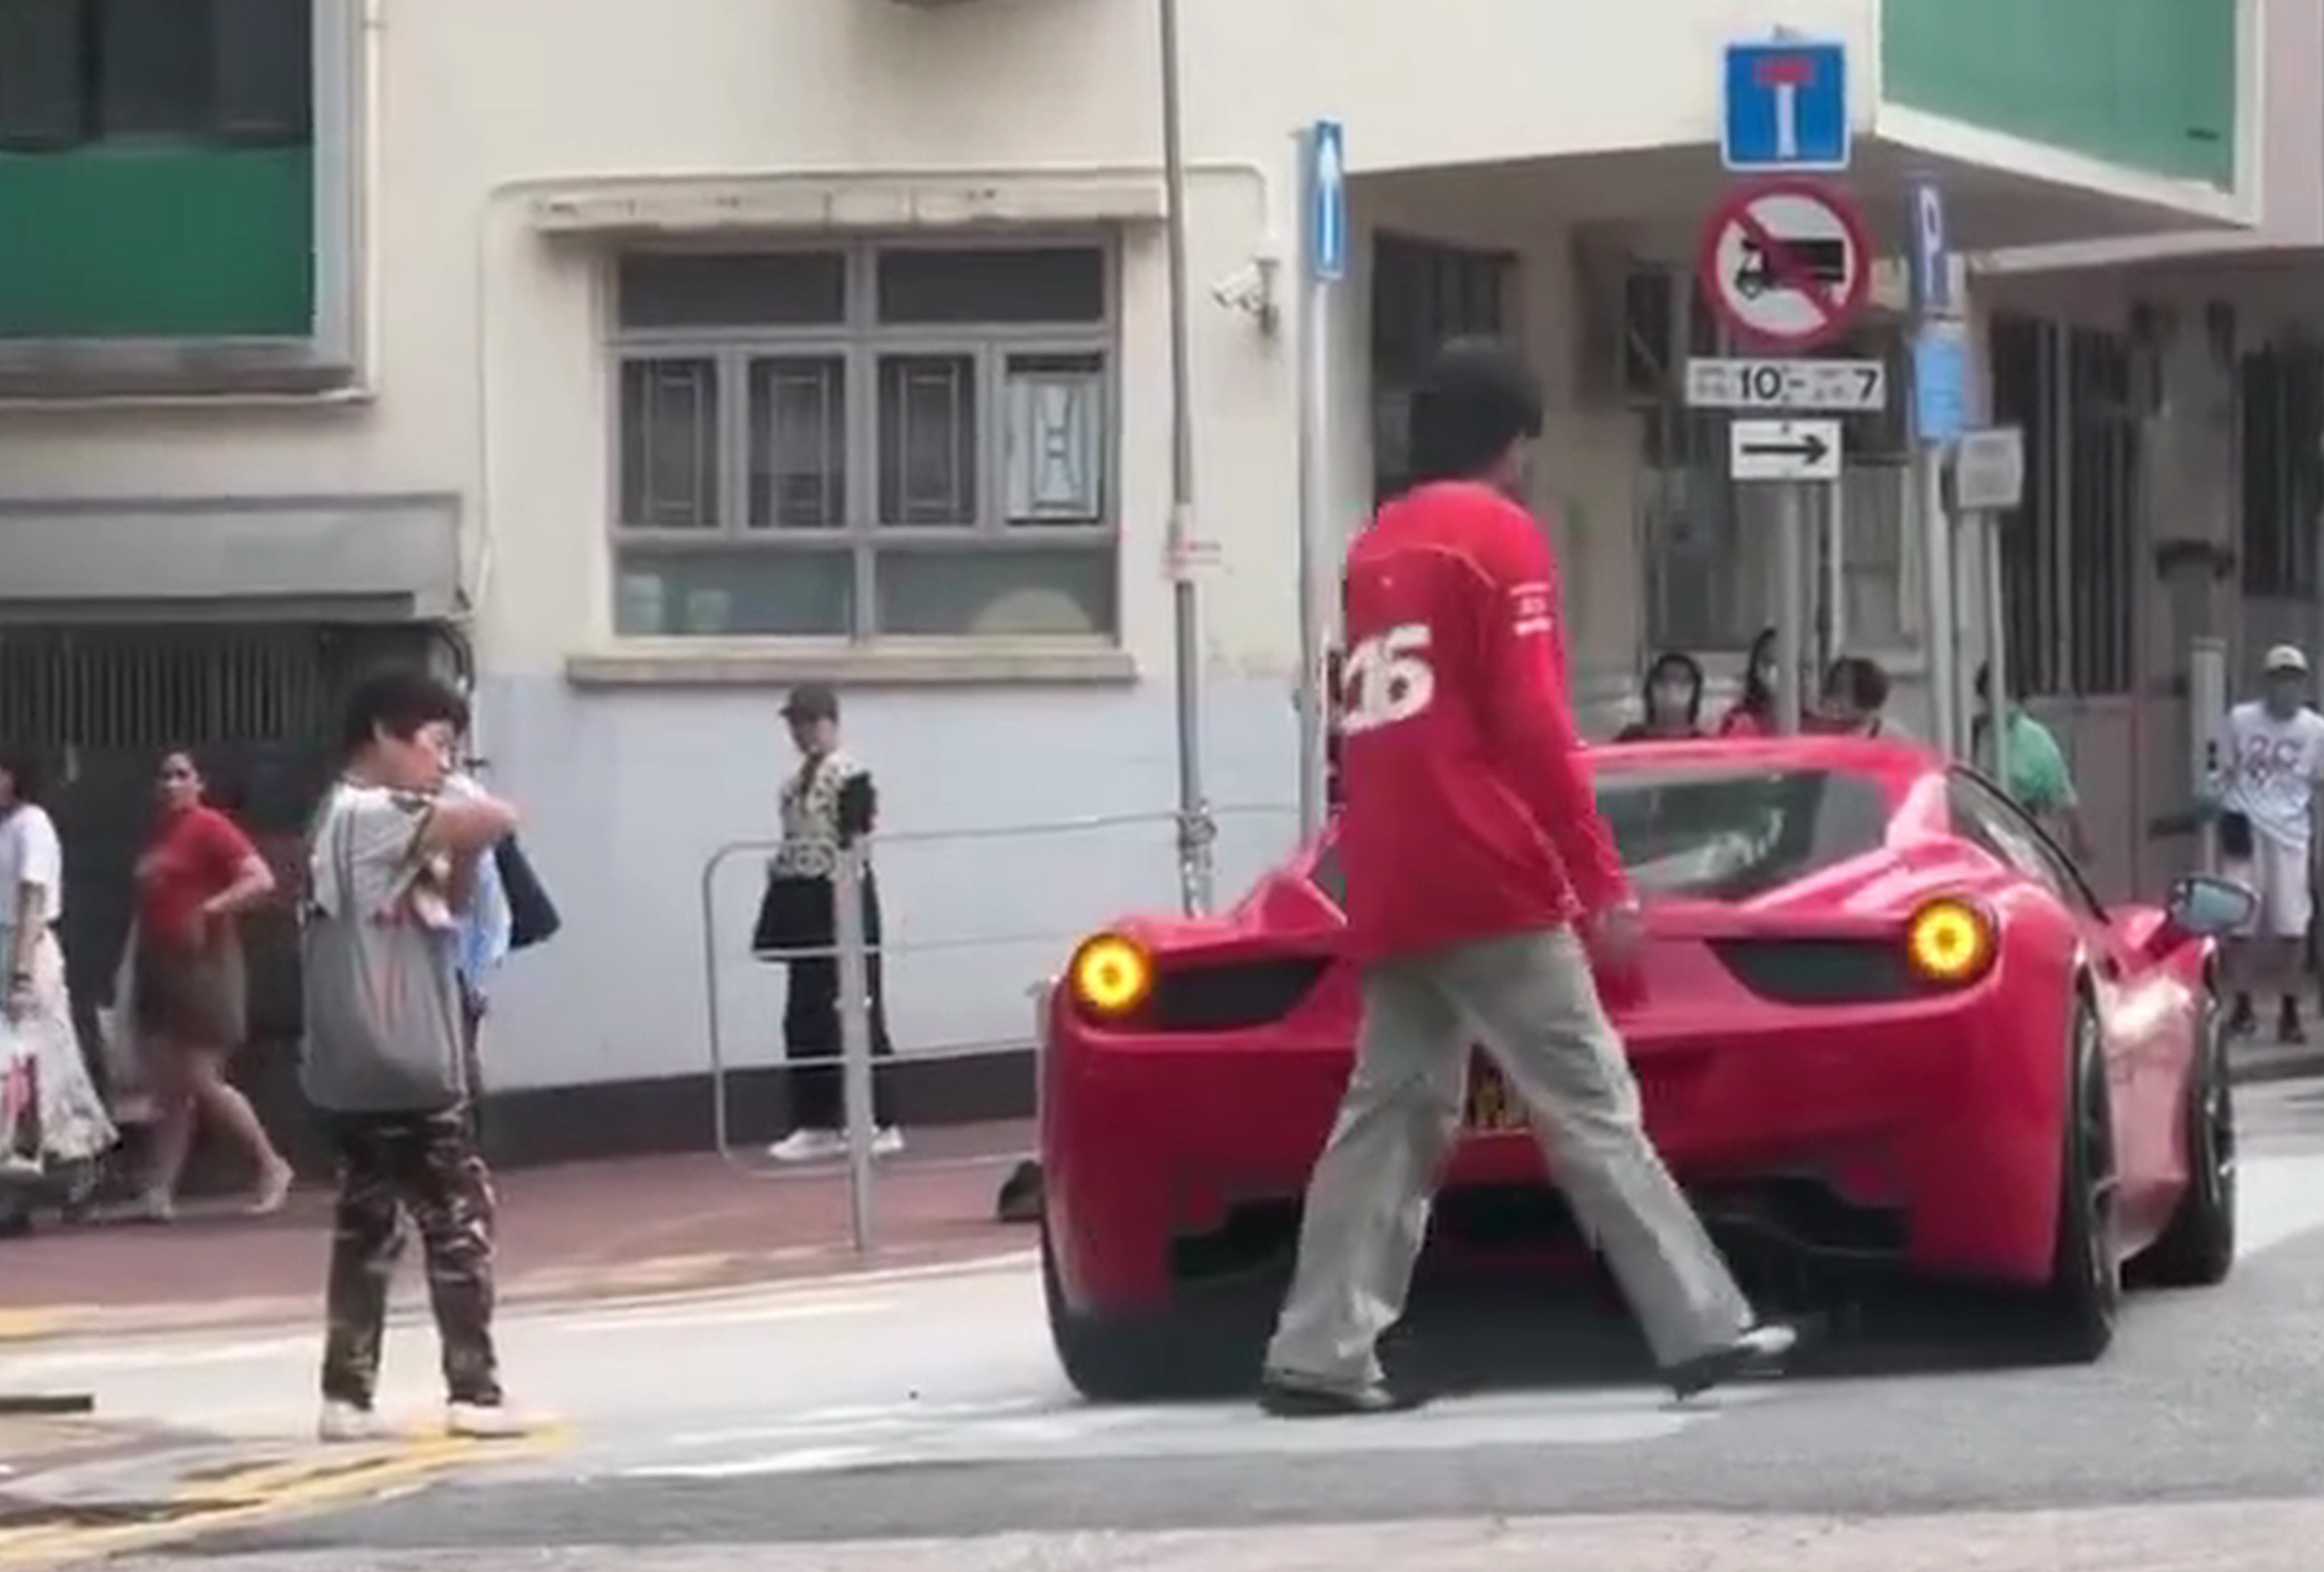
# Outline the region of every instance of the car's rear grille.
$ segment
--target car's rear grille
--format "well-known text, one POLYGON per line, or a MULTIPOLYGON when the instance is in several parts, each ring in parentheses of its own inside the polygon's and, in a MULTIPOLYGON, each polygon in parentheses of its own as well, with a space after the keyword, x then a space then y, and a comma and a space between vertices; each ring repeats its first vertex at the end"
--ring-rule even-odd
POLYGON ((1192 966, 1166 971, 1157 979, 1150 1012, 1154 1026, 1160 1031, 1192 1033, 1232 1031, 1268 1025, 1289 1015, 1316 985, 1330 963, 1324 959, 1293 957, 1192 966))
POLYGON ((1801 1006, 1857 1004, 1903 1000, 1927 996, 1939 990, 1912 970, 1901 944, 1892 940, 1806 939, 1799 940, 1741 940, 1713 942, 1717 956, 1748 990, 1771 1001, 1801 1006))

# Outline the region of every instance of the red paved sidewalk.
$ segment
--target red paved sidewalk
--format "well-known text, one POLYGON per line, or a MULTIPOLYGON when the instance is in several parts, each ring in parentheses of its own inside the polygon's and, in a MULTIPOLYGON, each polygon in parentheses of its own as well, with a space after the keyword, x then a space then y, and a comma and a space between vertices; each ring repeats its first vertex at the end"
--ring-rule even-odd
MULTIPOLYGON (((726 1286, 762 1280, 942 1263, 1029 1248, 1030 1230, 994 1221, 997 1190, 1019 1157, 1030 1150, 1030 1126, 1015 1124, 913 1131, 909 1151, 877 1163, 872 1204, 872 1251, 860 1257, 853 1249, 844 1164, 779 1171, 752 1154, 745 1172, 713 1155, 686 1155, 521 1170, 499 1176, 501 1289, 505 1301, 591 1298, 726 1286)), ((118 1331, 298 1319, 316 1313, 329 1242, 329 1194, 308 1189, 274 1218, 249 1218, 224 1207, 191 1207, 171 1226, 104 1221, 0 1242, 0 1341, 118 1331)), ((416 1239, 399 1276, 398 1303, 420 1303, 424 1292, 416 1239)))

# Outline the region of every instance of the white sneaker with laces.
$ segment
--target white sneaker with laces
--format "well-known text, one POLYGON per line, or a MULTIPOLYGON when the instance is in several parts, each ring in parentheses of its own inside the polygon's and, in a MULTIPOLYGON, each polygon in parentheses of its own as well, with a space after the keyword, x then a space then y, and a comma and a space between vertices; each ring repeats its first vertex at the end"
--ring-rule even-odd
POLYGON ((447 1409, 447 1430, 452 1436, 477 1439, 515 1439, 529 1435, 534 1427, 526 1417, 503 1405, 453 1402, 447 1409))
POLYGON ((887 1126, 880 1129, 875 1133, 872 1147, 875 1155, 895 1155, 904 1151, 906 1143, 902 1132, 896 1127, 887 1126))
POLYGON ((802 1163, 825 1159, 844 1154, 845 1142, 836 1131, 800 1129, 774 1144, 769 1150, 769 1155, 778 1162, 802 1163))
POLYGON ((333 1400, 324 1402, 318 1427, 318 1439, 325 1443, 357 1442, 380 1439, 388 1432, 374 1412, 345 1402, 333 1400))

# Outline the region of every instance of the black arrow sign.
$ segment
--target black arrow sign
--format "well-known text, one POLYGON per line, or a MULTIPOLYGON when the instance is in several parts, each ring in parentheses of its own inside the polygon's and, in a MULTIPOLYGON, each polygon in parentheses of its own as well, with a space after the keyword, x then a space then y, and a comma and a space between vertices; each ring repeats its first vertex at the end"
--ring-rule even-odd
POLYGON ((1806 465, 1818 464, 1830 450, 1826 442, 1813 432, 1809 432, 1792 442, 1763 443, 1745 442, 1741 450, 1745 455, 1758 457, 1794 457, 1806 465))

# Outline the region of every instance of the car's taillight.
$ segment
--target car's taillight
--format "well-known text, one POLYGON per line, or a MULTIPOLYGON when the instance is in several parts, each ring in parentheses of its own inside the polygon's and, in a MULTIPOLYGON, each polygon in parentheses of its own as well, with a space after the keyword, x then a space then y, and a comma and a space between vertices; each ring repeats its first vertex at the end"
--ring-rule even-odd
POLYGON ((1958 898, 1941 897, 1922 906, 1911 917, 1905 934, 1906 954, 1914 970, 1926 980, 1942 985, 1961 986, 1976 980, 1988 970, 1996 954, 1993 922, 1981 908, 1958 898))
POLYGON ((1075 951, 1068 974, 1073 997, 1079 1007, 1094 1017, 1115 1020, 1134 1013, 1149 997, 1153 988, 1153 968, 1147 951, 1133 941, 1119 934, 1101 933, 1085 940, 1075 951))

